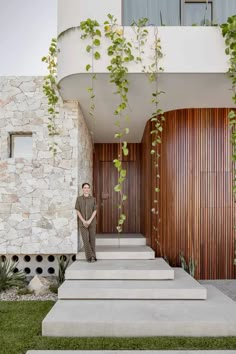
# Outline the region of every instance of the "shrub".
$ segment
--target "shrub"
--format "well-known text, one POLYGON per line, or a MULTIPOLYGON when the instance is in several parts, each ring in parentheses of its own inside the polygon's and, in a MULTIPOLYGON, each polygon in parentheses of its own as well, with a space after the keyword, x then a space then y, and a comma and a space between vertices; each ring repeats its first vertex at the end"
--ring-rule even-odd
POLYGON ((17 270, 17 262, 14 262, 10 260, 5 259, 7 260, 0 259, 0 292, 12 287, 16 286, 18 287, 24 283, 26 278, 24 273, 22 270, 18 271, 17 270))

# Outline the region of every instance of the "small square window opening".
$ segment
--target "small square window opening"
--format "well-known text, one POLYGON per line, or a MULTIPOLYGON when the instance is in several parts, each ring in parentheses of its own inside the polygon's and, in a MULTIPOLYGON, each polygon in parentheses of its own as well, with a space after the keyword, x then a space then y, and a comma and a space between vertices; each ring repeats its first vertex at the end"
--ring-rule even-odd
POLYGON ((32 158, 33 154, 33 144, 32 133, 13 133, 11 134, 10 135, 10 158, 32 158))

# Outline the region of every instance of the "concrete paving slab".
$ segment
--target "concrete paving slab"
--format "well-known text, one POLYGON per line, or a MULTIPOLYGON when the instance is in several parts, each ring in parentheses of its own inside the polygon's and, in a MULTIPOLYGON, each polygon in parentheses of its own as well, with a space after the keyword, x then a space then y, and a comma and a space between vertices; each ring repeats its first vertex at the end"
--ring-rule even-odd
POLYGON ((236 354, 236 350, 151 350, 99 350, 95 351, 93 350, 89 351, 81 350, 31 350, 26 353, 27 354, 80 354, 102 354, 100 353, 109 354, 236 354))
POLYGON ((175 278, 174 280, 67 280, 62 284, 58 290, 58 298, 61 299, 200 299, 205 300, 207 297, 207 290, 186 272, 181 268, 174 268, 175 278))
MULTIPOLYGON (((96 255, 97 259, 101 260, 104 259, 113 259, 111 260, 120 259, 125 259, 129 260, 140 259, 154 259, 155 257, 155 253, 151 247, 145 246, 97 246, 96 249, 96 255)), ((76 255, 76 260, 81 260, 85 259, 85 253, 82 248, 82 250, 76 255)))
POLYGON ((117 234, 97 234, 96 237, 96 245, 98 246, 102 246, 107 245, 107 246, 111 245, 116 246, 145 246, 146 244, 146 238, 141 234, 121 234, 118 238, 117 234))
POLYGON ((146 280, 155 279, 174 279, 174 270, 161 258, 156 258, 152 260, 101 260, 93 263, 89 263, 85 261, 77 261, 70 265, 66 271, 65 276, 66 279, 124 279, 142 279, 146 280))
POLYGON ((214 286, 226 295, 235 301, 236 301, 236 279, 222 279, 220 280, 202 280, 198 281, 204 286, 207 285, 212 285, 214 286))
POLYGON ((123 337, 168 336, 190 336, 197 337, 214 336, 236 336, 236 303, 212 286, 207 286, 208 297, 206 301, 198 300, 103 300, 59 300, 54 306, 43 321, 42 326, 42 335, 47 336, 86 337, 123 337))

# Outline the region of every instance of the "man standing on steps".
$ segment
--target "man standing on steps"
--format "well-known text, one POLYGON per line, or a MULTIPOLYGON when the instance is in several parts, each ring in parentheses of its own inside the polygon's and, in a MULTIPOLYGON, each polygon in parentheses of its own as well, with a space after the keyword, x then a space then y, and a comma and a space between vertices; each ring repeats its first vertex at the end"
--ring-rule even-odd
POLYGON ((88 262, 93 262, 97 261, 96 256, 95 246, 96 224, 96 202, 95 198, 90 195, 90 184, 86 182, 82 184, 83 195, 78 197, 77 198, 75 208, 77 210, 77 214, 79 218, 79 226, 83 240, 86 258, 88 262))

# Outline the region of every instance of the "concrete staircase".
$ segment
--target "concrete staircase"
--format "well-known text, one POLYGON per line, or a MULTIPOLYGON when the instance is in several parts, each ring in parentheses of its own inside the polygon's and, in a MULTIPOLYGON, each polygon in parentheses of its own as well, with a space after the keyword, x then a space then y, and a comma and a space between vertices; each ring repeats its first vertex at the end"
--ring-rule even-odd
POLYGON ((42 333, 46 336, 74 336, 78 337, 109 336, 125 337, 148 336, 229 336, 236 335, 236 303, 213 287, 209 286, 205 288, 180 268, 171 268, 162 258, 155 258, 154 251, 145 244, 145 238, 140 235, 125 235, 119 240, 113 236, 97 237, 97 254, 98 262, 88 263, 84 261, 85 257, 83 250, 77 256, 77 260, 66 270, 66 280, 59 289, 58 294, 59 299, 42 323, 42 333))

